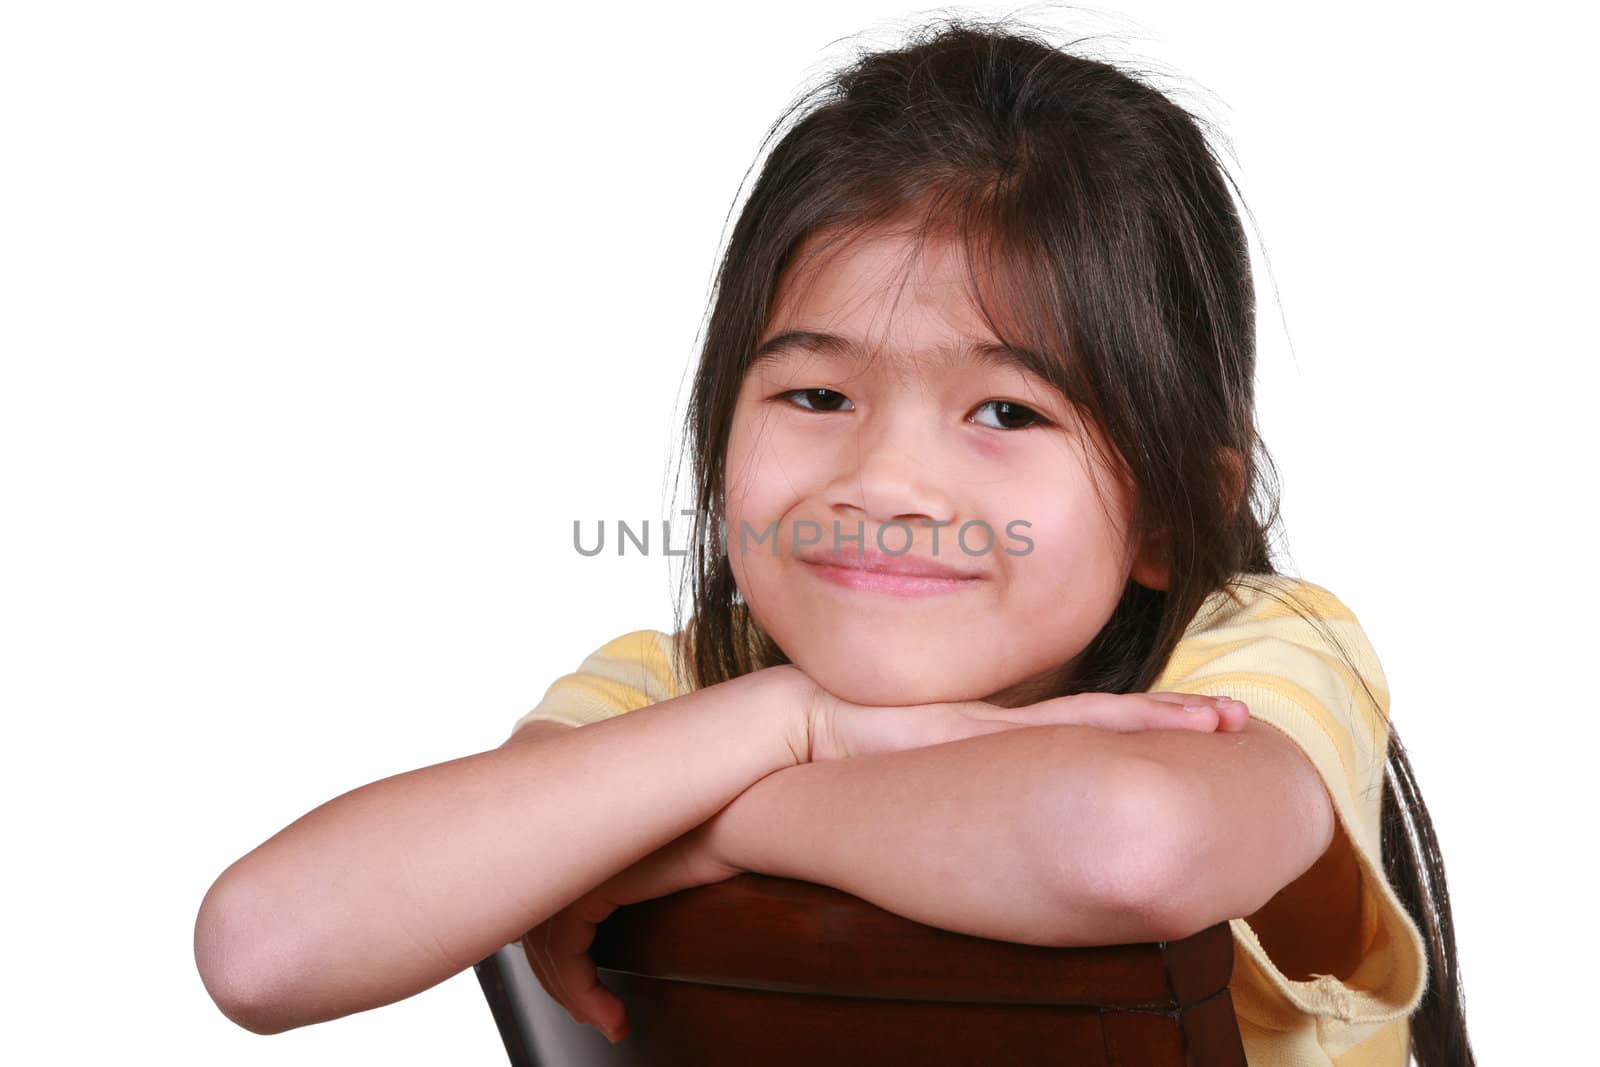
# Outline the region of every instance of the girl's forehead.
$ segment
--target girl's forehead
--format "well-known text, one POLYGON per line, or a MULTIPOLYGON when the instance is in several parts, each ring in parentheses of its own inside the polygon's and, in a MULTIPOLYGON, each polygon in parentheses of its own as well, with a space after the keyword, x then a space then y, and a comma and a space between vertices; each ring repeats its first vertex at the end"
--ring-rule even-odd
POLYGON ((835 305, 852 301, 865 301, 886 295, 901 300, 939 301, 942 289, 965 294, 971 281, 965 245, 951 237, 939 234, 914 234, 896 230, 871 229, 849 235, 812 234, 799 245, 777 283, 774 305, 780 312, 785 304, 803 308, 815 304, 835 305))
POLYGON ((1005 346, 975 302, 966 256, 951 240, 880 234, 856 237, 844 245, 803 248, 780 278, 759 347, 792 333, 801 335, 799 347, 822 355, 847 356, 858 352, 923 353, 936 361, 968 362, 987 353, 1001 354, 1005 346))
POLYGON ((778 364, 791 360, 819 360, 858 372, 877 367, 898 373, 942 375, 965 370, 1008 369, 1036 373, 1037 358, 1025 350, 1014 348, 993 338, 952 335, 926 346, 913 348, 876 343, 852 334, 802 328, 770 332, 757 346, 749 369, 778 364))

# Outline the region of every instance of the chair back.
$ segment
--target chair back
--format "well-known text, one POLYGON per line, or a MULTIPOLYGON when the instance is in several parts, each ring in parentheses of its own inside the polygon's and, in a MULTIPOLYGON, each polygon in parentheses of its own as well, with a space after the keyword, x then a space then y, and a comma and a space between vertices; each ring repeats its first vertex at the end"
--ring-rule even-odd
POLYGON ((626 1065, 725 1067, 917 1063, 923 1067, 993 1063, 1246 1067, 1227 984, 1234 955, 1227 922, 1180 941, 1082 948, 1043 947, 984 939, 925 926, 830 887, 745 872, 730 879, 620 908, 599 925, 591 952, 600 979, 626 1006, 631 1034, 615 1046, 591 1026, 576 1023, 540 986, 518 941, 475 966, 515 1067, 608 1067, 626 1065))

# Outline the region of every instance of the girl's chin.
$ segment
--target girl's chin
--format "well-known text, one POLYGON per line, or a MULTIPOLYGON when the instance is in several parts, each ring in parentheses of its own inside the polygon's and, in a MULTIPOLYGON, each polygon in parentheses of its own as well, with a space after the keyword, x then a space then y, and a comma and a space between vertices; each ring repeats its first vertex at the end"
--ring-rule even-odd
POLYGON ((906 706, 983 699, 993 687, 975 679, 970 681, 935 679, 922 675, 900 673, 890 676, 857 677, 853 674, 837 675, 827 678, 817 675, 812 676, 822 688, 848 702, 868 706, 906 706))

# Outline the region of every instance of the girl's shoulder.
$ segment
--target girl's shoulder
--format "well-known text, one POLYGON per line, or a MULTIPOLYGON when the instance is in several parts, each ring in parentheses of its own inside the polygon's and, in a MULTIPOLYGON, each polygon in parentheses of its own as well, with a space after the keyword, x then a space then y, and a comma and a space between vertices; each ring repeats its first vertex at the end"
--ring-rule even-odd
POLYGON ((1195 692, 1202 681, 1252 690, 1301 705, 1315 705, 1342 720, 1345 729, 1369 734, 1386 731, 1390 689, 1379 658, 1352 608, 1326 587, 1295 576, 1253 574, 1238 576, 1203 602, 1152 689, 1195 692))
POLYGON ((1327 588, 1300 577, 1280 574, 1239 574, 1205 600, 1186 630, 1186 636, 1202 631, 1245 622, 1300 619, 1356 622, 1355 614, 1340 598, 1327 588))
POLYGON ((655 629, 637 629, 616 637, 588 656, 580 668, 636 687, 651 703, 671 698, 684 691, 679 669, 677 647, 684 635, 655 629))
POLYGON ((575 670, 555 678, 537 705, 514 724, 513 731, 534 719, 548 719, 573 726, 590 724, 671 698, 685 691, 674 647, 681 636, 654 629, 636 629, 611 639, 584 657, 575 670))

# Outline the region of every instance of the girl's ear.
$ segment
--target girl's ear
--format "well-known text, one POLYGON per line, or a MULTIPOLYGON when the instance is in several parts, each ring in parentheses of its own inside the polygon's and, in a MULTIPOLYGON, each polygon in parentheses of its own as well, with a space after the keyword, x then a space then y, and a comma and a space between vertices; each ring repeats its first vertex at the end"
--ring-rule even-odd
MULTIPOLYGON (((1164 530, 1147 537, 1136 558, 1129 576, 1137 583, 1152 590, 1165 591, 1169 584, 1168 562, 1170 547, 1168 534, 1164 530)), ((1242 505, 1244 489, 1242 456, 1237 449, 1224 446, 1218 450, 1224 481, 1225 500, 1230 517, 1242 505)))
POLYGON ((1227 510, 1230 517, 1237 512, 1243 502, 1244 484, 1243 458, 1240 452, 1232 447, 1223 446, 1218 449, 1225 480, 1224 488, 1227 510))
POLYGON ((1158 591, 1165 591, 1168 586, 1168 566, 1167 562, 1168 540, 1166 533, 1162 531, 1147 538, 1136 558, 1130 573, 1132 580, 1147 588, 1158 591))

